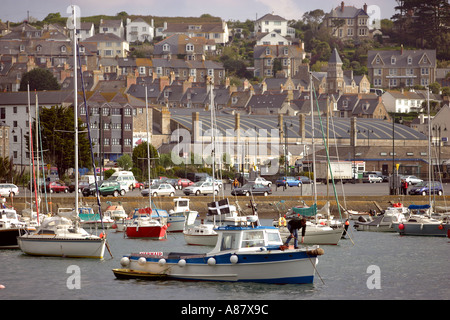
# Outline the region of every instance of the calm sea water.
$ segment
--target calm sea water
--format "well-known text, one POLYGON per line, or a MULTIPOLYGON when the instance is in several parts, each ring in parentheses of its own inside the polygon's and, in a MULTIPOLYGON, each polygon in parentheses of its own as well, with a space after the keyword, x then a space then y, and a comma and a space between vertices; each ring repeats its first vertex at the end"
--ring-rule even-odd
MULTIPOLYGON (((131 252, 150 251, 206 252, 208 248, 187 246, 182 234, 170 234, 167 240, 161 241, 126 239, 123 234, 110 231, 108 237, 113 259, 106 250, 104 260, 35 257, 25 255, 19 250, 0 250, 0 283, 7 288, 0 290, 0 300, 16 300, 20 299, 49 300, 61 299, 70 300, 181 300, 197 301, 204 300, 296 300, 308 299, 371 300, 379 299, 397 300, 450 300, 450 278, 448 274, 450 267, 449 238, 400 236, 395 233, 358 232, 349 227, 351 239, 344 239, 336 246, 323 246, 325 254, 319 258, 318 273, 312 285, 275 285, 240 283, 122 280, 117 280, 111 270, 120 267, 119 261, 122 256, 131 252), (73 274, 72 265, 80 271, 81 285, 79 289, 68 286, 68 280, 73 274)), ((263 219, 263 224, 270 225, 271 221, 263 219)))

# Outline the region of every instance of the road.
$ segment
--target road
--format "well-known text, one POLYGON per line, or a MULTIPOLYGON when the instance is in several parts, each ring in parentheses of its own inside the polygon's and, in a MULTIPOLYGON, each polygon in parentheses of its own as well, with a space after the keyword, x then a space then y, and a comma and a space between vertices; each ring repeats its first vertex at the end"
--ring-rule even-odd
MULTIPOLYGON (((353 184, 349 183, 343 185, 340 183, 336 184, 336 191, 339 196, 382 196, 389 195, 389 184, 385 182, 383 183, 377 183, 373 184, 369 183, 357 183, 353 184)), ((303 187, 287 187, 287 188, 272 186, 272 195, 277 196, 307 196, 312 195, 311 190, 312 185, 306 185, 303 187)), ((334 193, 332 185, 327 187, 325 184, 317 184, 317 196, 329 196, 333 197, 334 193)), ((140 190, 136 189, 126 193, 125 197, 141 197, 140 190)), ((224 196, 230 196, 231 186, 230 184, 224 184, 224 196)), ((19 196, 30 195, 30 191, 20 187, 19 192, 19 196)), ((64 194, 55 193, 47 196, 50 197, 60 197, 70 195, 74 197, 74 193, 64 194)), ((450 194, 450 184, 443 184, 445 196, 450 194)), ((176 196, 184 196, 182 190, 176 190, 176 196)), ((84 197, 80 193, 80 198, 84 197)), ((109 199, 113 197, 105 197, 109 199)))

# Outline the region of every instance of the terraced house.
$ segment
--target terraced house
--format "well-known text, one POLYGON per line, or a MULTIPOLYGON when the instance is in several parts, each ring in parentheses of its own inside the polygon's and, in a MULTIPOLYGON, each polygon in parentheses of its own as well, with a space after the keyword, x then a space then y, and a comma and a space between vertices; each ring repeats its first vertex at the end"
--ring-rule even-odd
POLYGON ((368 50, 368 75, 371 80, 371 84, 375 87, 391 88, 400 87, 412 87, 417 85, 426 86, 436 81, 436 50, 404 50, 403 47, 399 50, 385 50, 381 51, 373 50, 368 50))

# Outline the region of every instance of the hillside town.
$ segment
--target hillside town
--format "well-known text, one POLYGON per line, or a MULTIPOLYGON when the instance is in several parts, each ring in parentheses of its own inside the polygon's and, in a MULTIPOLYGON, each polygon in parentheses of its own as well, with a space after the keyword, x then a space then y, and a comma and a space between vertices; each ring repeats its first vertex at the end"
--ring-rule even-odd
MULTIPOLYGON (((450 122, 450 59, 439 48, 421 44, 401 43, 396 35, 404 25, 403 20, 414 21, 420 17, 412 11, 401 11, 395 20, 370 21, 370 4, 359 8, 343 2, 328 13, 318 10, 308 12, 298 21, 288 20, 274 13, 268 13, 251 21, 224 21, 206 14, 198 18, 170 18, 147 16, 130 16, 124 11, 113 17, 82 17, 77 33, 80 67, 78 79, 78 114, 84 127, 88 126, 97 165, 104 167, 113 166, 124 155, 133 156, 133 150, 147 139, 146 116, 148 107, 149 128, 151 144, 159 154, 170 154, 180 143, 180 128, 191 137, 189 145, 178 155, 186 160, 192 156, 195 142, 205 143, 212 137, 204 128, 211 127, 210 109, 215 106, 218 131, 256 131, 256 135, 235 134, 228 160, 229 167, 237 171, 249 172, 257 168, 262 175, 274 156, 281 159, 281 170, 309 171, 311 142, 315 137, 318 144, 317 154, 324 156, 324 146, 318 127, 312 135, 311 115, 327 118, 328 146, 331 157, 354 162, 356 172, 378 171, 388 176, 399 163, 398 173, 425 177, 428 172, 428 139, 432 144, 432 165, 444 178, 448 174, 450 122), (262 132, 276 131, 279 147, 265 154, 244 148, 246 144, 262 145, 262 132), (430 135, 427 128, 430 121, 432 130, 430 135), (427 105, 432 110, 428 117, 427 105)), ((30 120, 35 124, 36 110, 66 108, 73 106, 74 86, 72 31, 65 26, 66 19, 58 13, 50 13, 44 21, 0 22, 0 158, 19 174, 27 170, 30 160, 28 143, 30 120), (33 73, 42 70, 38 85, 54 83, 53 87, 33 87, 33 73)), ((57 130, 54 122, 45 124, 45 149, 56 150, 57 130)), ((69 166, 58 163, 58 151, 44 155, 44 163, 61 171, 69 166)), ((0 179, 7 180, 12 176, 4 170, 0 179)), ((176 166, 171 162, 161 165, 167 169, 176 166)), ((445 33, 449 32, 447 19, 445 33)))

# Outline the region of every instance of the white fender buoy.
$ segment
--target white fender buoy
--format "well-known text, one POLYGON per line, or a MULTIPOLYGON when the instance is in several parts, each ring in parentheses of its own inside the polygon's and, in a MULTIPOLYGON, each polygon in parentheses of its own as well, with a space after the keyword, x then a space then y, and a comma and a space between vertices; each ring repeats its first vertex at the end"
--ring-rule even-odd
POLYGON ((160 259, 158 262, 159 266, 164 266, 166 264, 166 260, 164 259, 160 259))
POLYGON ((238 257, 237 255, 233 255, 230 257, 230 261, 232 264, 236 264, 238 261, 238 257))
POLYGON ((211 258, 208 259, 207 264, 211 266, 215 265, 216 264, 216 260, 215 259, 211 257, 211 258))
POLYGON ((124 267, 128 266, 130 262, 129 258, 128 257, 124 257, 120 260, 120 264, 124 267))
POLYGON ((184 259, 180 259, 178 262, 178 266, 183 267, 186 265, 186 260, 184 259))
POLYGON ((138 260, 138 264, 141 265, 145 265, 147 261, 145 257, 140 257, 138 260))

